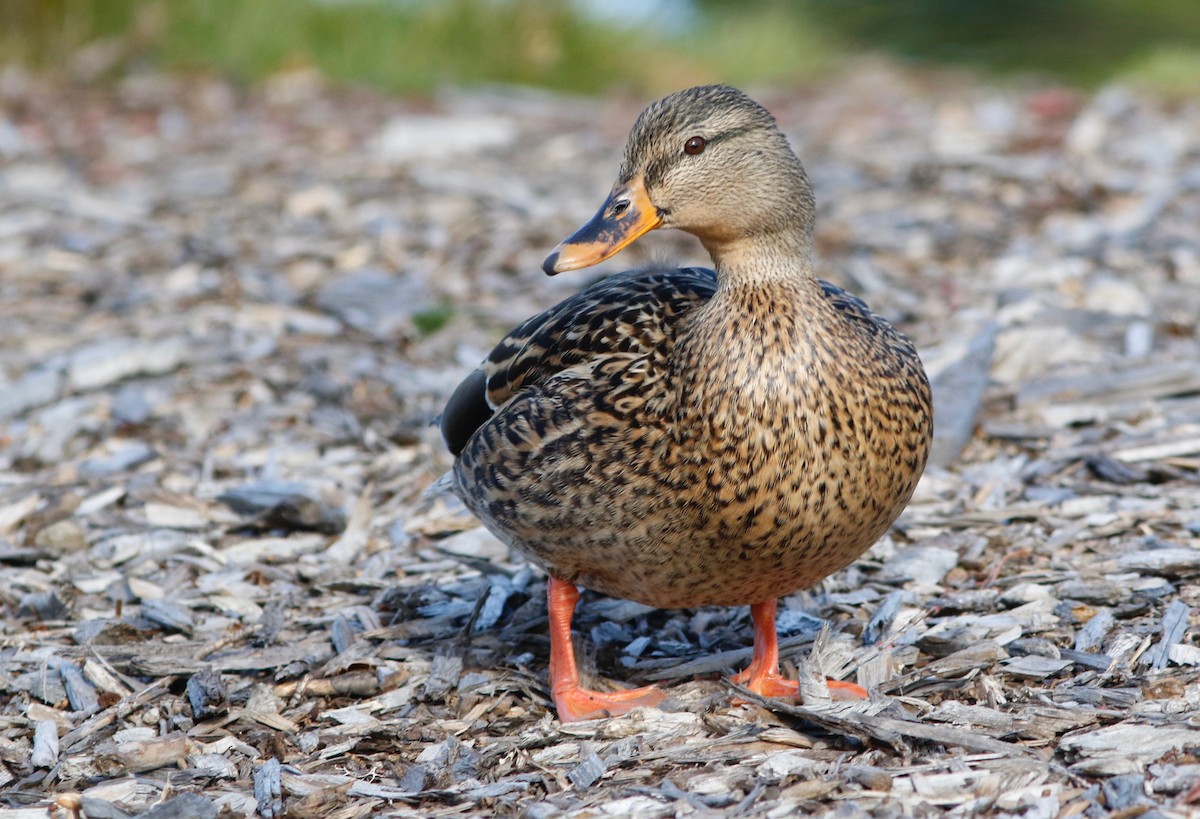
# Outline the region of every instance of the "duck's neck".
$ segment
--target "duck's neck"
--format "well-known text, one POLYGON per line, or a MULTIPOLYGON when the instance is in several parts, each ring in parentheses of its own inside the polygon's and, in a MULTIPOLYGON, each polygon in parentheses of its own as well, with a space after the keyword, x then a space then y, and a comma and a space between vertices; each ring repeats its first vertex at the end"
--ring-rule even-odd
POLYGON ((672 364, 677 380, 680 412, 694 412, 705 419, 701 427, 717 434, 750 434, 772 413, 801 401, 805 392, 802 387, 820 353, 819 332, 826 326, 825 305, 806 247, 777 239, 757 244, 750 237, 710 247, 719 280, 715 295, 693 313, 676 341, 672 364))
POLYGON ((734 290, 746 287, 767 287, 793 284, 808 288, 816 283, 812 262, 811 241, 808 235, 799 231, 786 231, 778 233, 728 239, 708 237, 701 240, 712 257, 717 275, 719 289, 734 290))

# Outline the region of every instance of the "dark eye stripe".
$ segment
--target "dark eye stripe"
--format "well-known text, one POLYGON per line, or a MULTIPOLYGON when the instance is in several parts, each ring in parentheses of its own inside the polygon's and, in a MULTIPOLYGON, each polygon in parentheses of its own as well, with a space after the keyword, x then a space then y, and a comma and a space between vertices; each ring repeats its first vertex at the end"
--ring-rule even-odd
MULTIPOLYGON (((652 159, 647 163, 643 172, 646 184, 652 187, 660 183, 670 168, 683 161, 683 157, 678 154, 674 154, 668 157, 661 157, 657 159, 652 159)), ((711 149, 716 144, 752 131, 753 126, 733 129, 705 138, 705 150, 711 149)), ((627 181, 629 177, 625 175, 625 166, 623 166, 622 175, 622 181, 627 181)), ((630 177, 634 171, 630 170, 630 177)))

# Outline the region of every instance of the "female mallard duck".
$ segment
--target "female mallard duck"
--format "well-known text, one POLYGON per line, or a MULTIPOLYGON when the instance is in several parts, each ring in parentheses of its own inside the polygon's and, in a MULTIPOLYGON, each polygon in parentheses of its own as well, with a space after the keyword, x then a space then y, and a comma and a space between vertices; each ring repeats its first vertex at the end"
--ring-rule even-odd
POLYGON ((516 327, 450 397, 440 425, 455 460, 453 488, 491 531, 548 572, 551 689, 561 720, 616 714, 664 699, 655 687, 607 693, 581 688, 569 631, 579 585, 660 608, 751 604, 755 652, 750 667, 735 678, 760 695, 795 696, 799 686, 779 675, 775 599, 815 583, 855 560, 884 533, 908 502, 926 462, 932 430, 930 388, 913 344, 856 298, 814 276, 812 258, 814 197, 803 168, 770 114, 737 89, 710 85, 675 93, 646 108, 632 129, 615 186, 594 218, 556 248, 543 265, 549 275, 597 264, 656 227, 679 228, 700 238, 716 268, 631 271, 609 277, 516 327))

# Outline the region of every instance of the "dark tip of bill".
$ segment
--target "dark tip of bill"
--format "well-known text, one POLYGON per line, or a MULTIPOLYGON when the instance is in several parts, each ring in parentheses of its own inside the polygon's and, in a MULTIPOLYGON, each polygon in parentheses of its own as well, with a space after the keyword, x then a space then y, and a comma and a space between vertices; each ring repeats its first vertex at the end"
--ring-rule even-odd
POLYGON ((558 271, 555 268, 559 258, 560 254, 559 250, 554 250, 551 254, 547 256, 542 266, 543 271, 548 275, 556 275, 558 271))

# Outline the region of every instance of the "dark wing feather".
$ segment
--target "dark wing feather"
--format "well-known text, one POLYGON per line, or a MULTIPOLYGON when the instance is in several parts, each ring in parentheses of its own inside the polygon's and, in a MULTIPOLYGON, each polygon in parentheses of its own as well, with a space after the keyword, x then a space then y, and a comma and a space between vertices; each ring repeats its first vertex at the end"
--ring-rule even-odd
POLYGON ((580 363, 609 354, 661 348, 676 319, 710 298, 716 289, 715 273, 702 267, 668 270, 630 271, 603 279, 553 307, 523 322, 502 339, 481 365, 462 382, 449 399, 440 421, 441 431, 451 453, 459 455, 474 432, 500 407, 518 392, 544 383, 553 375, 580 363))
POLYGON ((486 401, 486 374, 480 369, 476 369, 461 382, 452 394, 437 421, 448 448, 455 457, 459 456, 470 437, 491 415, 494 409, 486 401))
POLYGON ((874 316, 868 305, 860 298, 824 280, 817 280, 823 293, 828 300, 843 313, 858 318, 874 316))
MULTIPOLYGON (((881 343, 892 348, 905 359, 917 357, 916 349, 910 340, 898 331, 885 319, 873 312, 863 300, 823 280, 818 280, 823 292, 832 305, 847 318, 859 325, 862 330, 874 337, 881 343)), ((925 379, 925 375, 921 372, 913 376, 925 379)))

